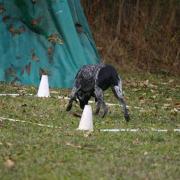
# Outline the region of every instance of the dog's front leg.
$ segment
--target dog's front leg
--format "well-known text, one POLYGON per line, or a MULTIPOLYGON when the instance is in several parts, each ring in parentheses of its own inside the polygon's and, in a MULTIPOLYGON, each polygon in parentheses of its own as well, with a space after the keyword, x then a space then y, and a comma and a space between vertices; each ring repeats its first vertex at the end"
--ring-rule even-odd
POLYGON ((97 101, 96 108, 96 112, 94 113, 98 114, 100 110, 101 105, 103 109, 103 111, 102 117, 103 117, 107 114, 108 110, 108 108, 105 103, 104 100, 103 95, 103 91, 100 87, 96 86, 95 89, 95 94, 97 101))
POLYGON ((122 93, 122 89, 118 86, 114 86, 112 89, 113 92, 116 97, 122 105, 124 114, 125 121, 126 119, 127 123, 130 119, 127 107, 124 99, 122 93))
POLYGON ((66 109, 66 111, 70 111, 72 107, 73 101, 76 101, 76 96, 79 89, 79 87, 78 89, 75 85, 72 90, 70 95, 70 99, 68 105, 66 109))
POLYGON ((98 115, 100 110, 101 104, 98 100, 96 103, 96 109, 95 114, 98 115))

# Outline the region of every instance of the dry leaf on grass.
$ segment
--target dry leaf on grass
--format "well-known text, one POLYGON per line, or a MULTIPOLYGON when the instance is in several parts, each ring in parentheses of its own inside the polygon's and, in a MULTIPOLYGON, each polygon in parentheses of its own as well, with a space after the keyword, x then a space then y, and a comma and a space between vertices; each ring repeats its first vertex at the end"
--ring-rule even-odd
POLYGON ((172 79, 171 79, 167 82, 170 83, 172 83, 176 80, 172 79))
POLYGON ((84 133, 84 137, 90 137, 92 135, 92 131, 88 131, 84 133))
POLYGON ((72 112, 71 114, 76 117, 81 117, 81 114, 80 113, 72 112))
POLYGON ((146 150, 144 153, 145 156, 149 154, 148 153, 146 150))
POLYGON ((171 98, 166 98, 166 101, 173 101, 173 99, 171 98))
POLYGON ((12 143, 8 142, 7 142, 4 144, 8 147, 12 147, 14 145, 12 143))
POLYGON ((51 90, 51 93, 54 94, 59 94, 59 92, 54 90, 51 90))
POLYGON ((4 162, 4 166, 9 169, 13 168, 15 166, 15 162, 13 160, 9 159, 8 159, 4 162))
POLYGON ((175 116, 177 116, 178 112, 178 109, 174 108, 175 109, 171 109, 170 113, 175 116))
POLYGON ((171 107, 171 104, 166 103, 162 105, 164 106, 161 108, 166 109, 167 109, 171 107))
POLYGON ((180 110, 180 102, 176 102, 175 105, 176 109, 180 110))
POLYGON ((66 145, 69 146, 76 148, 82 149, 81 148, 83 147, 80 145, 75 144, 68 142, 66 142, 66 145))
POLYGON ((135 145, 137 145, 141 144, 141 143, 137 137, 132 143, 135 145))

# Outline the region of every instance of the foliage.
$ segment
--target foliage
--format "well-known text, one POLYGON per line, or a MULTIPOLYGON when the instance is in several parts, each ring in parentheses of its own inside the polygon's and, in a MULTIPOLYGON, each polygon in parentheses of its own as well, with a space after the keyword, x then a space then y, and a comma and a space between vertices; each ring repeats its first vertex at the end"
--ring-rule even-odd
POLYGON ((100 53, 106 62, 115 63, 122 67, 138 70, 136 68, 147 70, 145 71, 179 75, 179 70, 180 64, 180 28, 179 24, 180 12, 180 0, 130 0, 119 0, 115 1, 109 0, 104 1, 102 0, 90 0, 92 1, 81 0, 85 8, 85 11, 91 25, 100 53))

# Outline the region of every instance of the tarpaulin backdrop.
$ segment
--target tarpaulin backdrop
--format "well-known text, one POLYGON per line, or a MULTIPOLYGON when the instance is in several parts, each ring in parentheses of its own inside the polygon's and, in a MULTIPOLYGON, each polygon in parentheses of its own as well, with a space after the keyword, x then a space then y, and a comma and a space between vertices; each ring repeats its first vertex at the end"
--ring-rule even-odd
POLYGON ((95 64, 99 62, 98 54, 94 42, 81 6, 80 0, 0 0, 0 81, 10 82, 19 84, 32 85, 39 85, 41 74, 48 74, 50 87, 72 87, 74 78, 76 73, 81 66, 85 64, 95 64))

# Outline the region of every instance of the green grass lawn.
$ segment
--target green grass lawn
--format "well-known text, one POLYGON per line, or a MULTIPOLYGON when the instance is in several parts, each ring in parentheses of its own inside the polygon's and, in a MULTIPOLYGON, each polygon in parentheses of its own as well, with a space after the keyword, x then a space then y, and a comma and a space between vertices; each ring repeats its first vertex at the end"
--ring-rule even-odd
MULTIPOLYGON (((55 89, 51 89, 51 98, 40 98, 24 95, 30 93, 37 94, 37 89, 33 87, 24 87, 4 84, 0 83, 0 93, 19 93, 23 95, 16 97, 4 96, 0 96, 0 117, 11 118, 27 122, 28 123, 16 122, 12 122, 5 120, 0 120, 0 179, 20 180, 29 179, 35 180, 40 179, 81 179, 85 180, 106 179, 145 179, 149 180, 160 179, 180 179, 180 132, 173 132, 173 129, 180 128, 180 79, 173 77, 154 76, 147 74, 141 75, 127 75, 124 79, 124 90, 131 117, 131 121, 126 124, 120 107, 116 106, 110 106, 108 115, 103 119, 98 116, 93 116, 94 124, 94 132, 90 133, 75 130, 78 126, 80 118, 75 116, 71 113, 65 111, 67 100, 57 98, 57 96, 67 96, 70 90, 55 89), (149 131, 127 132, 100 132, 100 129, 107 128, 132 128, 149 129, 149 131), (153 132, 150 128, 168 129, 168 132, 153 132), (36 123, 55 126, 54 128, 42 127, 37 125, 36 123)), ((118 103, 109 89, 105 94, 106 103, 118 103)), ((79 106, 75 104, 71 112, 81 112, 79 106)), ((96 107, 92 104, 93 109, 96 107)))

